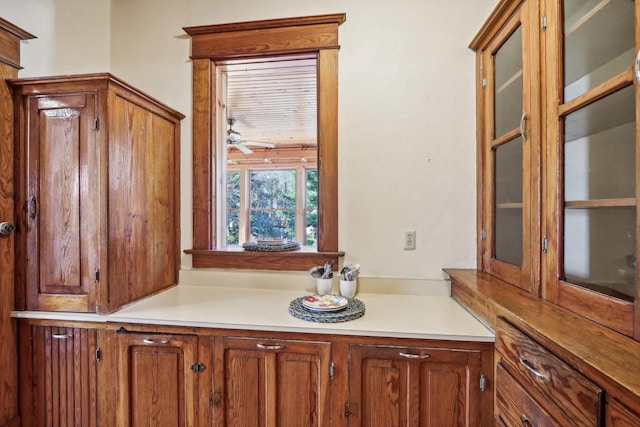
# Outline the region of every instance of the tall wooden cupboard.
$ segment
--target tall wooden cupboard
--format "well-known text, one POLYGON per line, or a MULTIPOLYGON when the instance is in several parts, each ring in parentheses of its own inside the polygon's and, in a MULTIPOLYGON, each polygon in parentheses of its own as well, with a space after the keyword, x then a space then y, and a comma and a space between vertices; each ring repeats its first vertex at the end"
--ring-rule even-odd
MULTIPOLYGON (((13 126, 14 118, 11 88, 5 81, 16 77, 20 68, 20 49, 21 41, 34 38, 34 36, 0 17, 0 223, 15 224, 14 211, 13 165, 14 143, 13 126)), ((15 233, 0 231, 0 344, 0 414, 0 426, 19 426, 18 409, 18 389, 16 324, 10 313, 14 307, 14 249, 15 233)))
POLYGON ((640 340, 640 305, 638 301, 638 235, 640 222, 637 205, 640 157, 638 153, 638 58, 640 3, 628 0, 511 0, 500 2, 470 46, 477 52, 479 197, 479 265, 482 270, 553 303, 631 337, 640 340))
POLYGON ((108 313, 128 303, 176 284, 179 264, 179 151, 180 121, 184 116, 106 72, 98 74, 10 80, 14 93, 16 124, 16 149, 17 276, 16 305, 18 309, 108 313))

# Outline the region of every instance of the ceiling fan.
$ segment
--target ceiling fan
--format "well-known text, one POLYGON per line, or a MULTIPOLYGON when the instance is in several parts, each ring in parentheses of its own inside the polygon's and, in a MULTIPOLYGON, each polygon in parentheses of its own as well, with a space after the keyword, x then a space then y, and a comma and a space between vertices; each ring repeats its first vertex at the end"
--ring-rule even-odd
POLYGON ((239 132, 235 131, 232 127, 236 120, 229 117, 228 122, 229 127, 227 131, 227 142, 228 146, 236 148, 245 154, 250 154, 254 152, 247 145, 263 147, 268 148, 275 148, 275 144, 272 143, 244 140, 239 132))

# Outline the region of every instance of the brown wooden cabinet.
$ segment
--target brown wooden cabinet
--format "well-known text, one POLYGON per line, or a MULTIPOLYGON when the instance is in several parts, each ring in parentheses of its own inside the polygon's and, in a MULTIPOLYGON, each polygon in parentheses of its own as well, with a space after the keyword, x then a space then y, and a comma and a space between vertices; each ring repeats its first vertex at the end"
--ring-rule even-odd
POLYGON ((164 326, 20 319, 20 367, 21 399, 20 407, 25 426, 55 425, 110 426, 214 426, 218 427, 273 426, 345 427, 359 425, 373 426, 428 425, 432 426, 489 425, 491 418, 493 376, 489 369, 493 361, 491 343, 452 342, 288 333, 272 333, 164 326))
POLYGON ((19 367, 21 388, 19 404, 22 422, 22 426, 97 426, 97 361, 98 355, 96 330, 88 328, 34 325, 22 322, 19 327, 20 339, 19 367))
POLYGON ((482 270, 574 312, 636 339, 640 339, 640 313, 638 275, 638 208, 639 181, 637 117, 639 73, 634 68, 640 31, 638 2, 621 1, 527 0, 502 0, 470 45, 477 52, 478 76, 479 265, 482 270))
POLYGON ((49 310, 110 312, 125 304, 177 283, 179 260, 179 138, 182 115, 109 74, 12 80, 16 113, 16 194, 18 223, 17 246, 17 308, 33 310, 49 310))
POLYGON ((299 340, 232 337, 216 337, 214 345, 214 426, 219 427, 267 426, 284 425, 318 427, 331 425, 329 386, 330 380, 330 366, 331 344, 327 342, 299 340))
POLYGON ((115 425, 123 427, 150 426, 196 426, 198 417, 198 375, 210 367, 198 360, 198 337, 193 335, 135 332, 120 330, 117 334, 117 372, 112 372, 113 377, 111 387, 117 388, 117 402, 115 412, 115 425))
POLYGON ((610 399, 607 403, 606 416, 606 427, 636 427, 640 425, 640 414, 635 413, 614 399, 610 399))
POLYGON ((496 352, 497 356, 496 387, 496 414, 507 426, 534 425, 558 425, 599 426, 603 425, 604 403, 604 391, 575 369, 503 319, 498 319, 496 331, 496 352))
MULTIPOLYGON (((34 38, 34 36, 0 17, 0 160, 0 219, 0 223, 15 224, 13 166, 14 146, 13 123, 14 122, 12 92, 5 80, 17 77, 20 66, 20 53, 21 41, 34 38)), ((10 233, 6 234, 0 233, 0 342, 2 346, 0 353, 0 404, 0 425, 19 426, 18 409, 18 389, 16 323, 10 315, 14 305, 15 234, 10 233)))
POLYGON ((447 348, 410 347, 352 344, 350 348, 349 365, 349 400, 345 408, 345 414, 349 419, 349 426, 385 427, 402 426, 439 426, 480 425, 481 389, 485 387, 481 371, 481 352, 447 348))

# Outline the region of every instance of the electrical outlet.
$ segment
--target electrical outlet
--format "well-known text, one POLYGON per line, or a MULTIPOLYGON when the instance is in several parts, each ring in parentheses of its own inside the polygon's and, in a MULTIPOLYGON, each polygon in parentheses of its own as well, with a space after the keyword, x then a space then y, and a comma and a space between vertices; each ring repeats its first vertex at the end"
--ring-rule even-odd
POLYGON ((416 231, 405 231, 404 234, 404 250, 415 250, 416 248, 416 231))

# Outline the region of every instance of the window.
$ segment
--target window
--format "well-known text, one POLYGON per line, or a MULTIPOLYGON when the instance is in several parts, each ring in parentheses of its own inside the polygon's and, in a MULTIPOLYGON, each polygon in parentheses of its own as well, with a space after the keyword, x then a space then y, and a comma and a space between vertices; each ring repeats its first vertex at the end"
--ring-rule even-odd
POLYGON ((247 241, 266 238, 284 238, 291 241, 295 240, 305 246, 316 247, 317 211, 317 170, 303 167, 292 169, 271 169, 227 168, 226 183, 227 195, 226 199, 225 238, 227 247, 236 247, 247 241))
MULTIPOLYGON (((186 252, 193 255, 193 267, 212 267, 293 270, 303 270, 344 255, 338 250, 337 169, 337 88, 338 26, 346 19, 344 14, 184 28, 192 38, 193 82, 193 241, 194 247, 186 252), (250 233, 251 208, 247 207, 246 217, 242 218, 242 189, 238 190, 238 199, 229 198, 228 192, 237 188, 218 184, 227 178, 227 169, 238 174, 228 176, 242 184, 244 179, 249 184, 250 177, 241 173, 241 168, 222 168, 216 161, 228 151, 222 148, 222 130, 227 130, 226 118, 219 112, 225 106, 218 104, 221 84, 219 69, 245 61, 286 56, 312 58, 317 69, 317 142, 316 169, 310 168, 305 171, 303 180, 296 177, 297 202, 293 218, 304 218, 304 232, 301 219, 294 221, 296 239, 304 243, 314 241, 315 245, 305 245, 306 249, 273 254, 243 251, 228 244, 237 231, 239 244, 244 233, 250 233), (315 181, 316 190, 310 189, 300 196, 309 183, 315 181), (230 207, 220 208, 230 199, 230 207), (236 225, 228 223, 236 217, 236 225), (225 221, 220 221, 220 216, 227 216, 225 221)), ((286 216, 284 212, 260 210, 256 207, 252 212, 256 222, 259 216, 286 216)))

